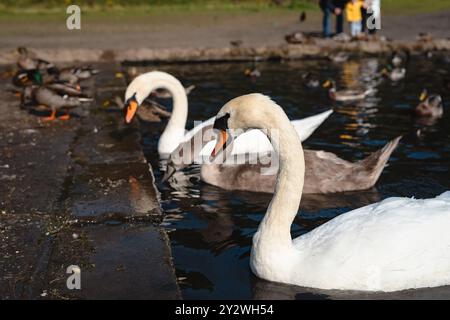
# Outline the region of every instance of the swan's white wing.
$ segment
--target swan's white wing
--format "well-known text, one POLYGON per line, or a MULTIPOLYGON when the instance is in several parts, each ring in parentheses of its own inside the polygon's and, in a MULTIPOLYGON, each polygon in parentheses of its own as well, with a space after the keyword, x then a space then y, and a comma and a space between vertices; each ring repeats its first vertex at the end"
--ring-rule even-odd
POLYGON ((309 138, 309 136, 328 118, 333 112, 332 108, 329 110, 319 114, 302 119, 296 120, 291 121, 291 125, 292 124, 296 130, 302 142, 309 138))
MULTIPOLYGON (((233 145, 232 155, 238 155, 252 153, 252 154, 259 153, 264 153, 271 152, 273 149, 271 144, 268 138, 262 131, 254 129, 255 130, 250 130, 240 135, 234 140, 233 145)), ((328 110, 328 111, 312 116, 303 119, 291 121, 299 136, 302 141, 306 140, 331 114, 334 110, 328 110)), ((207 143, 202 150, 200 154, 201 157, 209 157, 217 141, 214 140, 207 143)))
POLYGON ((326 289, 340 289, 394 291, 411 288, 446 285, 450 284, 450 192, 447 192, 433 199, 420 200, 405 198, 392 198, 340 215, 310 232, 294 240, 294 245, 299 251, 301 258, 298 267, 302 275, 293 273, 293 277, 302 277, 302 285, 326 289))
POLYGON ((190 140, 196 133, 204 127, 210 125, 214 124, 215 119, 215 115, 207 120, 197 125, 193 128, 191 130, 187 131, 184 137, 184 141, 190 140))

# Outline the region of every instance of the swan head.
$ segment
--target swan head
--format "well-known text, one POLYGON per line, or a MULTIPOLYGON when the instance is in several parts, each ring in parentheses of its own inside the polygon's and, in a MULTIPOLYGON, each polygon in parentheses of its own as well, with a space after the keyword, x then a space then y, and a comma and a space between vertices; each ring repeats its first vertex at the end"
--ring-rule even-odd
POLYGON ((288 120, 286 115, 281 107, 279 106, 267 96, 257 93, 252 93, 232 99, 221 108, 216 117, 213 128, 217 131, 217 142, 215 147, 212 152, 211 157, 215 158, 219 152, 225 150, 225 148, 231 144, 232 136, 236 136, 248 129, 265 129, 270 130, 277 127, 279 119, 288 120))
POLYGON ((125 101, 124 107, 123 109, 125 117, 125 121, 126 123, 130 123, 134 117, 137 111, 139 104, 137 101, 136 94, 135 92, 132 96, 125 101))
POLYGON ((139 75, 130 82, 125 93, 125 102, 123 110, 125 117, 125 122, 130 123, 133 119, 136 114, 138 108, 150 94, 149 85, 150 87, 151 83, 149 83, 148 74, 151 74, 151 72, 139 75))
POLYGON ((139 106, 141 106, 144 101, 154 90, 162 88, 168 90, 173 97, 176 94, 186 96, 184 88, 180 82, 173 76, 165 72, 157 71, 152 71, 140 75, 133 79, 127 88, 125 94, 124 105, 125 121, 130 124, 139 106))
POLYGON ((134 117, 136 113, 138 108, 143 102, 151 92, 151 85, 150 80, 148 76, 152 72, 140 75, 133 79, 133 80, 128 86, 126 90, 125 97, 124 111, 126 123, 130 123, 134 117))

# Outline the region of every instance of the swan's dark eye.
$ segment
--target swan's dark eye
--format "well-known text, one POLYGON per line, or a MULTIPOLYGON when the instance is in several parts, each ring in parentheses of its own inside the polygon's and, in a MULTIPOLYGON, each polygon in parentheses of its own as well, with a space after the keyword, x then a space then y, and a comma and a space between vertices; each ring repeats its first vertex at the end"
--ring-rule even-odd
POLYGON ((226 114, 220 117, 221 118, 216 118, 216 119, 213 126, 214 129, 217 129, 225 131, 228 129, 228 124, 227 122, 230 117, 230 115, 231 114, 227 113, 226 114))

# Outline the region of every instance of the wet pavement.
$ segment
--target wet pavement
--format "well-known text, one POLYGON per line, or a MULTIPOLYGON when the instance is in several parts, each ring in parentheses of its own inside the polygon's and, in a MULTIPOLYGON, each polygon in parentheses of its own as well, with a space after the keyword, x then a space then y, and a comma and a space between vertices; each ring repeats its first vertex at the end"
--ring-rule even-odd
POLYGON ((116 65, 107 64, 99 66, 102 71, 94 80, 86 83, 95 94, 95 101, 74 110, 72 120, 47 123, 19 108, 19 99, 5 90, 11 81, 5 77, 0 80, 0 299, 44 299, 51 298, 70 299, 74 298, 89 299, 111 298, 130 299, 175 299, 180 297, 172 262, 170 247, 165 230, 158 226, 163 217, 152 171, 142 153, 140 143, 141 137, 137 126, 124 126, 121 114, 113 108, 106 107, 103 103, 117 95, 122 96, 125 88, 124 78, 115 78, 116 65), (66 274, 66 268, 75 264, 81 268, 81 290, 68 290, 65 281, 71 274, 66 274))

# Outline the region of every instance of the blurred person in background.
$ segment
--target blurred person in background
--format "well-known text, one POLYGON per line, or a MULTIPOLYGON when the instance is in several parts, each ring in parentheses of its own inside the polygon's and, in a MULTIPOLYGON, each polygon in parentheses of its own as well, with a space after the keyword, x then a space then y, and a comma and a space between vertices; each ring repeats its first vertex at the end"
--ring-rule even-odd
POLYGON ((359 35, 362 31, 362 10, 366 5, 364 1, 362 0, 352 0, 347 3, 345 8, 347 21, 349 22, 350 32, 352 37, 355 37, 359 35))
POLYGON ((330 31, 331 23, 331 18, 332 14, 336 15, 336 33, 341 33, 343 30, 343 14, 342 14, 344 6, 342 6, 342 2, 346 2, 347 1, 329 0, 320 0, 319 5, 323 13, 323 36, 327 38, 331 36, 331 29, 330 31))
POLYGON ((335 0, 333 1, 335 8, 339 9, 338 10, 338 13, 336 13, 336 34, 338 34, 343 33, 344 23, 344 11, 349 0, 335 0))

